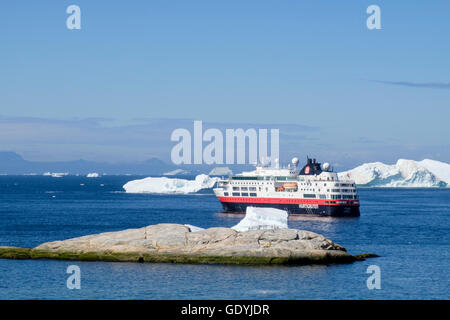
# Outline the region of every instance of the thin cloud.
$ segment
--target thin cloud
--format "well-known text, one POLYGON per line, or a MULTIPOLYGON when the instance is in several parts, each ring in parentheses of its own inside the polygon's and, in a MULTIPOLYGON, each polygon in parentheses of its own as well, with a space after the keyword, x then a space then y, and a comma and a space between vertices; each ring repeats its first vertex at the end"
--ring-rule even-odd
POLYGON ((64 119, 50 118, 30 117, 26 117, 4 116, 0 115, 0 124, 34 124, 53 125, 57 124, 69 126, 85 126, 89 127, 96 126, 100 126, 104 123, 111 122, 115 119, 109 118, 92 117, 90 118, 72 118, 64 119))
MULTIPOLYGON (((40 160, 45 158, 52 159, 69 159, 86 158, 90 160, 107 160, 113 162, 141 160, 146 158, 155 157, 165 160, 170 159, 171 149, 176 143, 170 140, 173 130, 184 127, 193 133, 193 120, 185 119, 137 119, 130 123, 120 123, 108 118, 55 119, 49 118, 0 116, 0 150, 13 150, 27 156, 36 157, 40 160)), ((246 123, 215 123, 205 121, 202 129, 217 128, 224 134, 226 129, 251 128, 280 129, 280 149, 307 149, 304 144, 312 141, 310 135, 320 133, 320 128, 297 124, 281 124, 277 125, 246 123)))
POLYGON ((393 85, 403 86, 412 87, 426 88, 439 89, 443 89, 450 90, 450 82, 444 83, 446 82, 436 82, 420 83, 404 81, 388 81, 374 80, 370 80, 370 81, 384 84, 393 85))

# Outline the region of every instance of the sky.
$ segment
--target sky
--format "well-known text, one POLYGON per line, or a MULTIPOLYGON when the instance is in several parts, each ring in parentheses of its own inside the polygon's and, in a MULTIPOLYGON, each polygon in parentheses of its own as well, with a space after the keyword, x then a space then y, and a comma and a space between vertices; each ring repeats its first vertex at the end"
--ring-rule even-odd
POLYGON ((189 119, 231 128, 264 126, 280 128, 281 152, 285 159, 294 154, 315 156, 343 167, 374 161, 394 162, 399 158, 420 160, 426 158, 450 162, 450 40, 449 1, 271 1, 267 0, 225 1, 25 1, 2 2, 0 8, 0 150, 13 150, 30 160, 63 160, 80 159, 113 161, 136 161, 152 156, 168 159, 173 144, 168 133, 153 139, 149 133, 181 124, 189 125, 189 119), (73 3, 81 8, 81 30, 68 30, 66 8, 73 3), (381 30, 368 30, 366 8, 374 3, 381 8, 381 30))

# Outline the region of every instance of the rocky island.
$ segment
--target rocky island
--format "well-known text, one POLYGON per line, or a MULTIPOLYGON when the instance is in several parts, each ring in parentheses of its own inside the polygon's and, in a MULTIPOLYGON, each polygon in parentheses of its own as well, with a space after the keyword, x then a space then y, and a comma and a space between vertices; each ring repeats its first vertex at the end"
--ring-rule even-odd
POLYGON ((348 263, 374 256, 369 254, 355 256, 348 253, 345 248, 319 234, 308 231, 286 228, 263 230, 251 230, 239 232, 230 228, 217 227, 206 229, 197 229, 193 227, 179 224, 157 224, 141 228, 83 236, 71 239, 44 243, 32 249, 15 247, 0 247, 0 258, 19 259, 55 259, 89 261, 146 262, 221 264, 254 265, 291 264, 315 264, 348 263))

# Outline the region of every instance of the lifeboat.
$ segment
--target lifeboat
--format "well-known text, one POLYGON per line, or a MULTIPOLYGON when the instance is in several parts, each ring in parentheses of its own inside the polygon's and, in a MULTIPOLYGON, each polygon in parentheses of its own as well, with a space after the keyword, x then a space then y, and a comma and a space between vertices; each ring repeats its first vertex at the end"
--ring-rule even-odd
POLYGON ((297 183, 286 183, 282 185, 284 186, 283 187, 285 191, 297 191, 298 186, 297 183))
POLYGON ((283 184, 283 187, 286 188, 295 188, 299 187, 297 185, 297 183, 287 183, 283 184))

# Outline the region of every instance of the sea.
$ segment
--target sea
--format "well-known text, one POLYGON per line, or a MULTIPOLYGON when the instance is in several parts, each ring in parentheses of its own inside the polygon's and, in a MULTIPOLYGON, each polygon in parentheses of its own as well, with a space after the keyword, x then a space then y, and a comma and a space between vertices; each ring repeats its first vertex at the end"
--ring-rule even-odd
MULTIPOLYGON (((381 257, 343 265, 267 266, 194 265, 186 264, 58 261, 54 260, 12 260, 0 259, 0 299, 399 299, 450 299, 450 189, 360 188, 361 216, 357 218, 335 218, 303 217, 289 220, 289 227, 317 232, 343 246, 352 254, 373 253, 381 257), (80 267, 80 289, 68 289, 68 268, 71 264, 80 267), (380 288, 374 288, 372 280, 376 269, 380 288)), ((205 228, 218 226, 230 227, 238 223, 244 216, 232 216, 221 213, 221 205, 210 190, 203 190, 198 193, 185 195, 149 194, 126 194, 122 187, 126 182, 144 177, 138 176, 102 176, 98 178, 88 178, 84 176, 66 176, 59 178, 48 176, 0 176, 0 245, 9 246, 34 247, 44 242, 66 239, 90 234, 134 228, 160 223, 172 223, 189 224, 205 228)))

